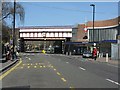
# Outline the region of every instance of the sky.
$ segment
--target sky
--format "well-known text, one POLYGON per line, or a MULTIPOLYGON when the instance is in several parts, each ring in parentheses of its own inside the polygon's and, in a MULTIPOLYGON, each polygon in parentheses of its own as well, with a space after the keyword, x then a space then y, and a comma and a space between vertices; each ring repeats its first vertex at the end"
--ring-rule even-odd
POLYGON ((88 21, 92 21, 92 13, 93 7, 90 6, 90 4, 95 4, 95 20, 105 20, 115 18, 118 16, 118 2, 20 2, 20 4, 24 7, 25 11, 25 19, 24 24, 17 23, 16 25, 17 27, 22 26, 58 26, 71 25, 82 24, 88 21))

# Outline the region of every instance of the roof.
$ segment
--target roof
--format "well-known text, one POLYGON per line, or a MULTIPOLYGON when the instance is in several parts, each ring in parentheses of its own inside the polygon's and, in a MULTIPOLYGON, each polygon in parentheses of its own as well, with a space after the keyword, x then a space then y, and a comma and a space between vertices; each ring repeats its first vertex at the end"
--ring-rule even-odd
POLYGON ((69 29, 73 28, 73 25, 67 25, 65 26, 30 26, 18 27, 21 29, 69 29))
MULTIPOLYGON (((95 27, 102 27, 111 26, 118 25, 118 24, 120 21, 120 15, 119 17, 107 20, 105 20, 95 21, 94 24, 95 27)), ((92 25, 93 21, 88 21, 87 24, 88 27, 92 27, 93 25, 93 23, 92 25)))

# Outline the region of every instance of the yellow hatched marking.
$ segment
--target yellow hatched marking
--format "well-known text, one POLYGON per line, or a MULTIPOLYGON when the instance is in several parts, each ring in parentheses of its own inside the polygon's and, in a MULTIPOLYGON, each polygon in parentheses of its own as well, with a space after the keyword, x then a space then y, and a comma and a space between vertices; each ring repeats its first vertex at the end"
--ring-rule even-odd
POLYGON ((66 82, 66 81, 64 78, 60 78, 64 81, 62 82, 66 82))

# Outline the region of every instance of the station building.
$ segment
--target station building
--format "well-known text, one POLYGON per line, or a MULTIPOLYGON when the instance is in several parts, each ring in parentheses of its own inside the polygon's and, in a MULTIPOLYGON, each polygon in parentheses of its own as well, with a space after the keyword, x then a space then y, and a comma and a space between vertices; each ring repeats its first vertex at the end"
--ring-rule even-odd
MULTIPOLYGON (((77 45, 79 48, 79 49, 83 46, 87 46, 83 48, 79 51, 82 52, 86 49, 90 48, 92 51, 92 49, 95 45, 98 49, 100 54, 101 52, 104 56, 107 52, 109 55, 110 56, 114 58, 119 56, 115 54, 118 53, 118 39, 120 35, 120 27, 119 23, 120 21, 120 17, 116 17, 118 18, 115 18, 107 20, 95 21, 94 24, 94 32, 93 29, 93 22, 91 21, 89 21, 84 24, 79 24, 75 27, 74 27, 72 32, 73 36, 71 40, 73 41, 65 44, 68 44, 73 46, 77 45), (84 28, 87 28, 87 32, 83 31, 86 29, 84 28), (87 38, 85 38, 83 37, 87 36, 87 38)), ((72 52, 74 50, 68 50, 72 52)))

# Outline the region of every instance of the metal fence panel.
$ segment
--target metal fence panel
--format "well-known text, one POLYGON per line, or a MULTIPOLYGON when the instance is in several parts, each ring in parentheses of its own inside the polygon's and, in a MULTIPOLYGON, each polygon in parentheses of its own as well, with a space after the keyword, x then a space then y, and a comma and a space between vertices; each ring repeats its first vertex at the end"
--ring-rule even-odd
POLYGON ((111 44, 111 59, 116 60, 120 59, 120 44, 111 44))

